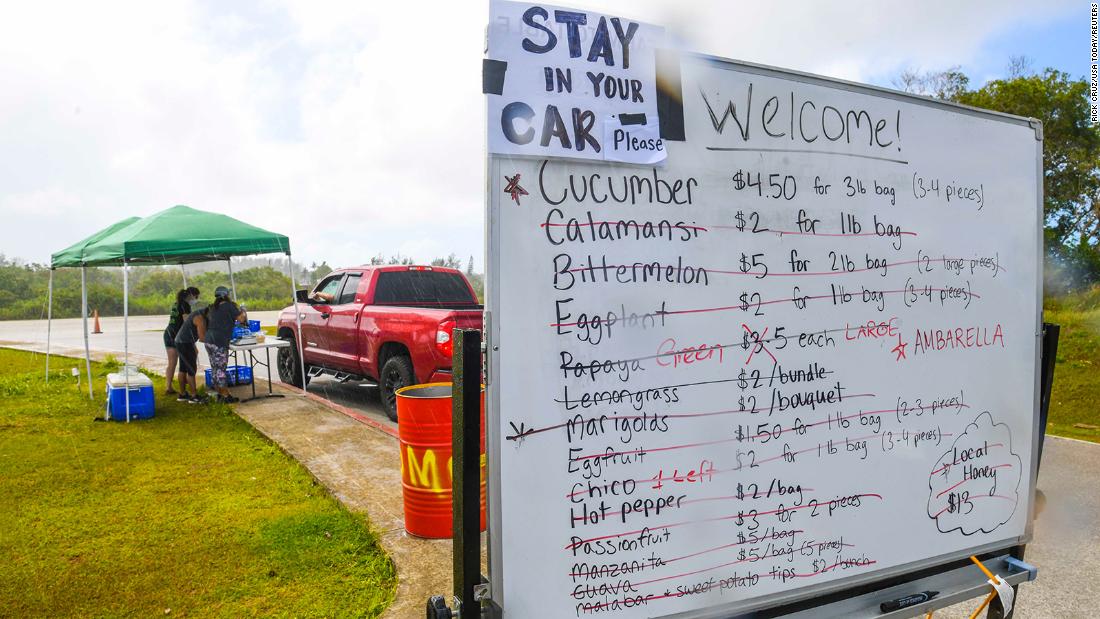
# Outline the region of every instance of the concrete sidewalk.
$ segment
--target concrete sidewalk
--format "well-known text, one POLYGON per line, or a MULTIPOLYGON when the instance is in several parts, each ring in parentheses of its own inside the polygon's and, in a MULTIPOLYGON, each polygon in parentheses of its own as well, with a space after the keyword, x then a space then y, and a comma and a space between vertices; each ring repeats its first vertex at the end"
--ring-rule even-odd
POLYGON ((427 599, 432 595, 450 595, 452 583, 452 545, 450 540, 428 540, 412 537, 405 533, 398 445, 394 437, 315 401, 298 395, 289 395, 285 398, 256 400, 235 405, 236 412, 308 469, 314 477, 351 511, 366 515, 380 539, 382 547, 395 563, 398 575, 397 595, 383 617, 398 619, 422 616, 427 599))

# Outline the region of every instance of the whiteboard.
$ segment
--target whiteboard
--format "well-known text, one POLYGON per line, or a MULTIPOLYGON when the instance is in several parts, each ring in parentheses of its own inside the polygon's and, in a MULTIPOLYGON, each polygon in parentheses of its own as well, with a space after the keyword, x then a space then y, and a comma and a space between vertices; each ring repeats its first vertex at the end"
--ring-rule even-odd
POLYGON ((492 595, 507 617, 621 617, 712 616, 775 606, 1028 540, 1034 481, 1041 284, 1041 139, 1027 121, 823 78, 701 57, 683 57, 681 67, 685 140, 669 142, 665 165, 649 166, 493 155, 488 161, 488 256, 490 525, 492 595))

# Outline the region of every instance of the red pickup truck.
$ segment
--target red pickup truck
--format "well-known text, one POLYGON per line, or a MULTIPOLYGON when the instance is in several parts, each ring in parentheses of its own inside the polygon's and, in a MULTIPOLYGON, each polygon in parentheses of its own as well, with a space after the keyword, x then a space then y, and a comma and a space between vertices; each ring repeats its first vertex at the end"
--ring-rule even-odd
POLYGON ((302 387, 302 374, 299 363, 297 342, 301 340, 307 379, 327 371, 342 379, 366 379, 378 382, 383 407, 390 419, 396 420, 396 389, 412 384, 451 381, 452 330, 456 328, 482 328, 482 308, 471 285, 459 270, 426 266, 362 266, 334 271, 318 283, 312 292, 297 290, 302 334, 298 335, 293 306, 283 309, 278 322, 278 337, 291 341, 292 347, 279 349, 278 372, 282 382, 302 387))

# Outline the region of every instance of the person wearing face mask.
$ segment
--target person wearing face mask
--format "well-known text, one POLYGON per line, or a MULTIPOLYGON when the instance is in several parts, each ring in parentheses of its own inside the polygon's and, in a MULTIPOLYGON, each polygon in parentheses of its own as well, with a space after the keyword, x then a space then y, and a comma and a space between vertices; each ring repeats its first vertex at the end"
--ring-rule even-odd
POLYGON ((211 380, 218 394, 218 402, 233 403, 239 400, 228 391, 227 373, 229 350, 233 329, 236 324, 247 325, 247 315, 242 307, 230 300, 230 290, 220 285, 215 291, 215 301, 207 310, 204 342, 211 368, 211 380))
POLYGON ((175 376, 178 359, 178 352, 175 342, 176 336, 191 310, 191 303, 196 302, 200 292, 195 286, 178 291, 175 302, 171 310, 169 323, 164 331, 163 338, 167 358, 166 379, 166 394, 173 395, 177 393, 173 387, 173 377, 175 376))

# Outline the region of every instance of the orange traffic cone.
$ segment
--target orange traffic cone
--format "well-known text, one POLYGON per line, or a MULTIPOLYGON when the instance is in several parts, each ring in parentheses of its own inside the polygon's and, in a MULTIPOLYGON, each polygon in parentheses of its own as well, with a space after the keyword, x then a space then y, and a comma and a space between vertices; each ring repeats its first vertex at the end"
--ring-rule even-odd
POLYGON ((94 324, 92 334, 100 334, 102 333, 100 325, 98 310, 93 310, 94 324))

